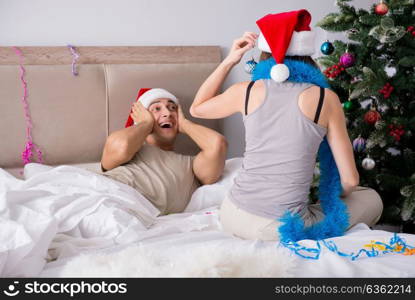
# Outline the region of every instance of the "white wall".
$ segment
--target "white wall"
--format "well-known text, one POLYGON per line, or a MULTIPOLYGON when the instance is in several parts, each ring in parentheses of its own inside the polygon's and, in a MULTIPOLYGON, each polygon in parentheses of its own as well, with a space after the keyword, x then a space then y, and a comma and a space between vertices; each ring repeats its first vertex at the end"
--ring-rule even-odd
MULTIPOLYGON (((70 44, 77 46, 93 45, 100 46, 123 45, 220 45, 225 56, 233 39, 237 38, 245 31, 259 32, 254 22, 267 13, 274 13, 304 8, 309 10, 313 16, 312 25, 329 13, 336 10, 333 0, 291 0, 287 1, 269 0, 151 0, 0 0, 0 46, 63 46, 70 44)), ((234 115, 223 121, 223 131, 229 141, 229 157, 242 156, 244 147, 244 131, 240 115, 234 115)), ((243 63, 250 58, 251 52, 232 72, 225 83, 225 88, 234 82, 249 80, 249 76, 243 70, 243 63)), ((316 51, 325 39, 335 39, 343 36, 325 32, 317 27, 316 51)), ((368 9, 377 0, 353 0, 356 6, 368 9)))

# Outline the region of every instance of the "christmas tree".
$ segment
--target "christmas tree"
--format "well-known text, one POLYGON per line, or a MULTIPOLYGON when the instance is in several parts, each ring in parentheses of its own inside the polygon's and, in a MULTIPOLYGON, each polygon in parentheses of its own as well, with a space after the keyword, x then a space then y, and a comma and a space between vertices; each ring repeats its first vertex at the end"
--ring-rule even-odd
POLYGON ((333 32, 344 32, 348 41, 327 41, 320 46, 323 54, 318 60, 333 89, 342 101, 347 121, 347 126, 355 153, 355 157, 360 176, 360 185, 371 187, 381 195, 384 205, 384 211, 380 222, 404 225, 404 231, 412 232, 415 218, 415 46, 415 13, 414 0, 398 0, 382 1, 366 9, 357 9, 350 4, 351 0, 336 0, 339 12, 329 14, 316 25, 326 30, 333 32))

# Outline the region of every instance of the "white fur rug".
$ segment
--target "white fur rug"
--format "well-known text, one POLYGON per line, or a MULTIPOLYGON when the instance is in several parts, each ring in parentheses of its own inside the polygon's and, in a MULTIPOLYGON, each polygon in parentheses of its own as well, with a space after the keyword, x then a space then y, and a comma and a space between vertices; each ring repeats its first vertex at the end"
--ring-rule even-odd
POLYGON ((203 277, 293 277, 295 264, 295 259, 285 249, 272 245, 259 245, 255 247, 251 245, 234 245, 226 243, 204 243, 196 245, 181 247, 176 246, 172 247, 139 246, 132 246, 115 253, 97 254, 87 254, 78 256, 67 263, 61 271, 60 276, 67 277, 203 277))

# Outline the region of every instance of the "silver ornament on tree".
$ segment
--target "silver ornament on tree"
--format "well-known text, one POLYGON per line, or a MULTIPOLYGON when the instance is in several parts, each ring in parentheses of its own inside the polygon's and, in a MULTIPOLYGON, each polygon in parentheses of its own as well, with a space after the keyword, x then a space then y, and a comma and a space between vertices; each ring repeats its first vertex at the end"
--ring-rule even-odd
POLYGON ((375 166, 376 164, 374 160, 368 155, 365 159, 363 159, 362 163, 362 167, 366 170, 372 170, 375 166))
POLYGON ((257 63, 252 57, 252 59, 246 62, 244 68, 245 72, 249 73, 247 74, 252 74, 252 73, 255 68, 257 64, 257 63))

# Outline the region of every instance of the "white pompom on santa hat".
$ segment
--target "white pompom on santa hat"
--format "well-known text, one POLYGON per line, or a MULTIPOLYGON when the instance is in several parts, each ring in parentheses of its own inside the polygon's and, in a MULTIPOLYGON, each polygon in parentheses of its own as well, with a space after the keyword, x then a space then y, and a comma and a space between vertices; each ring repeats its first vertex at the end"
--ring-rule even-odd
POLYGON ((314 45, 315 33, 310 29, 311 15, 306 9, 276 14, 269 14, 260 19, 256 22, 261 31, 258 40, 258 48, 265 52, 271 53, 277 64, 271 68, 270 75, 273 80, 277 82, 283 82, 288 79, 290 73, 288 68, 284 63, 284 59, 286 55, 293 56, 308 56, 313 54, 315 49, 314 45))

